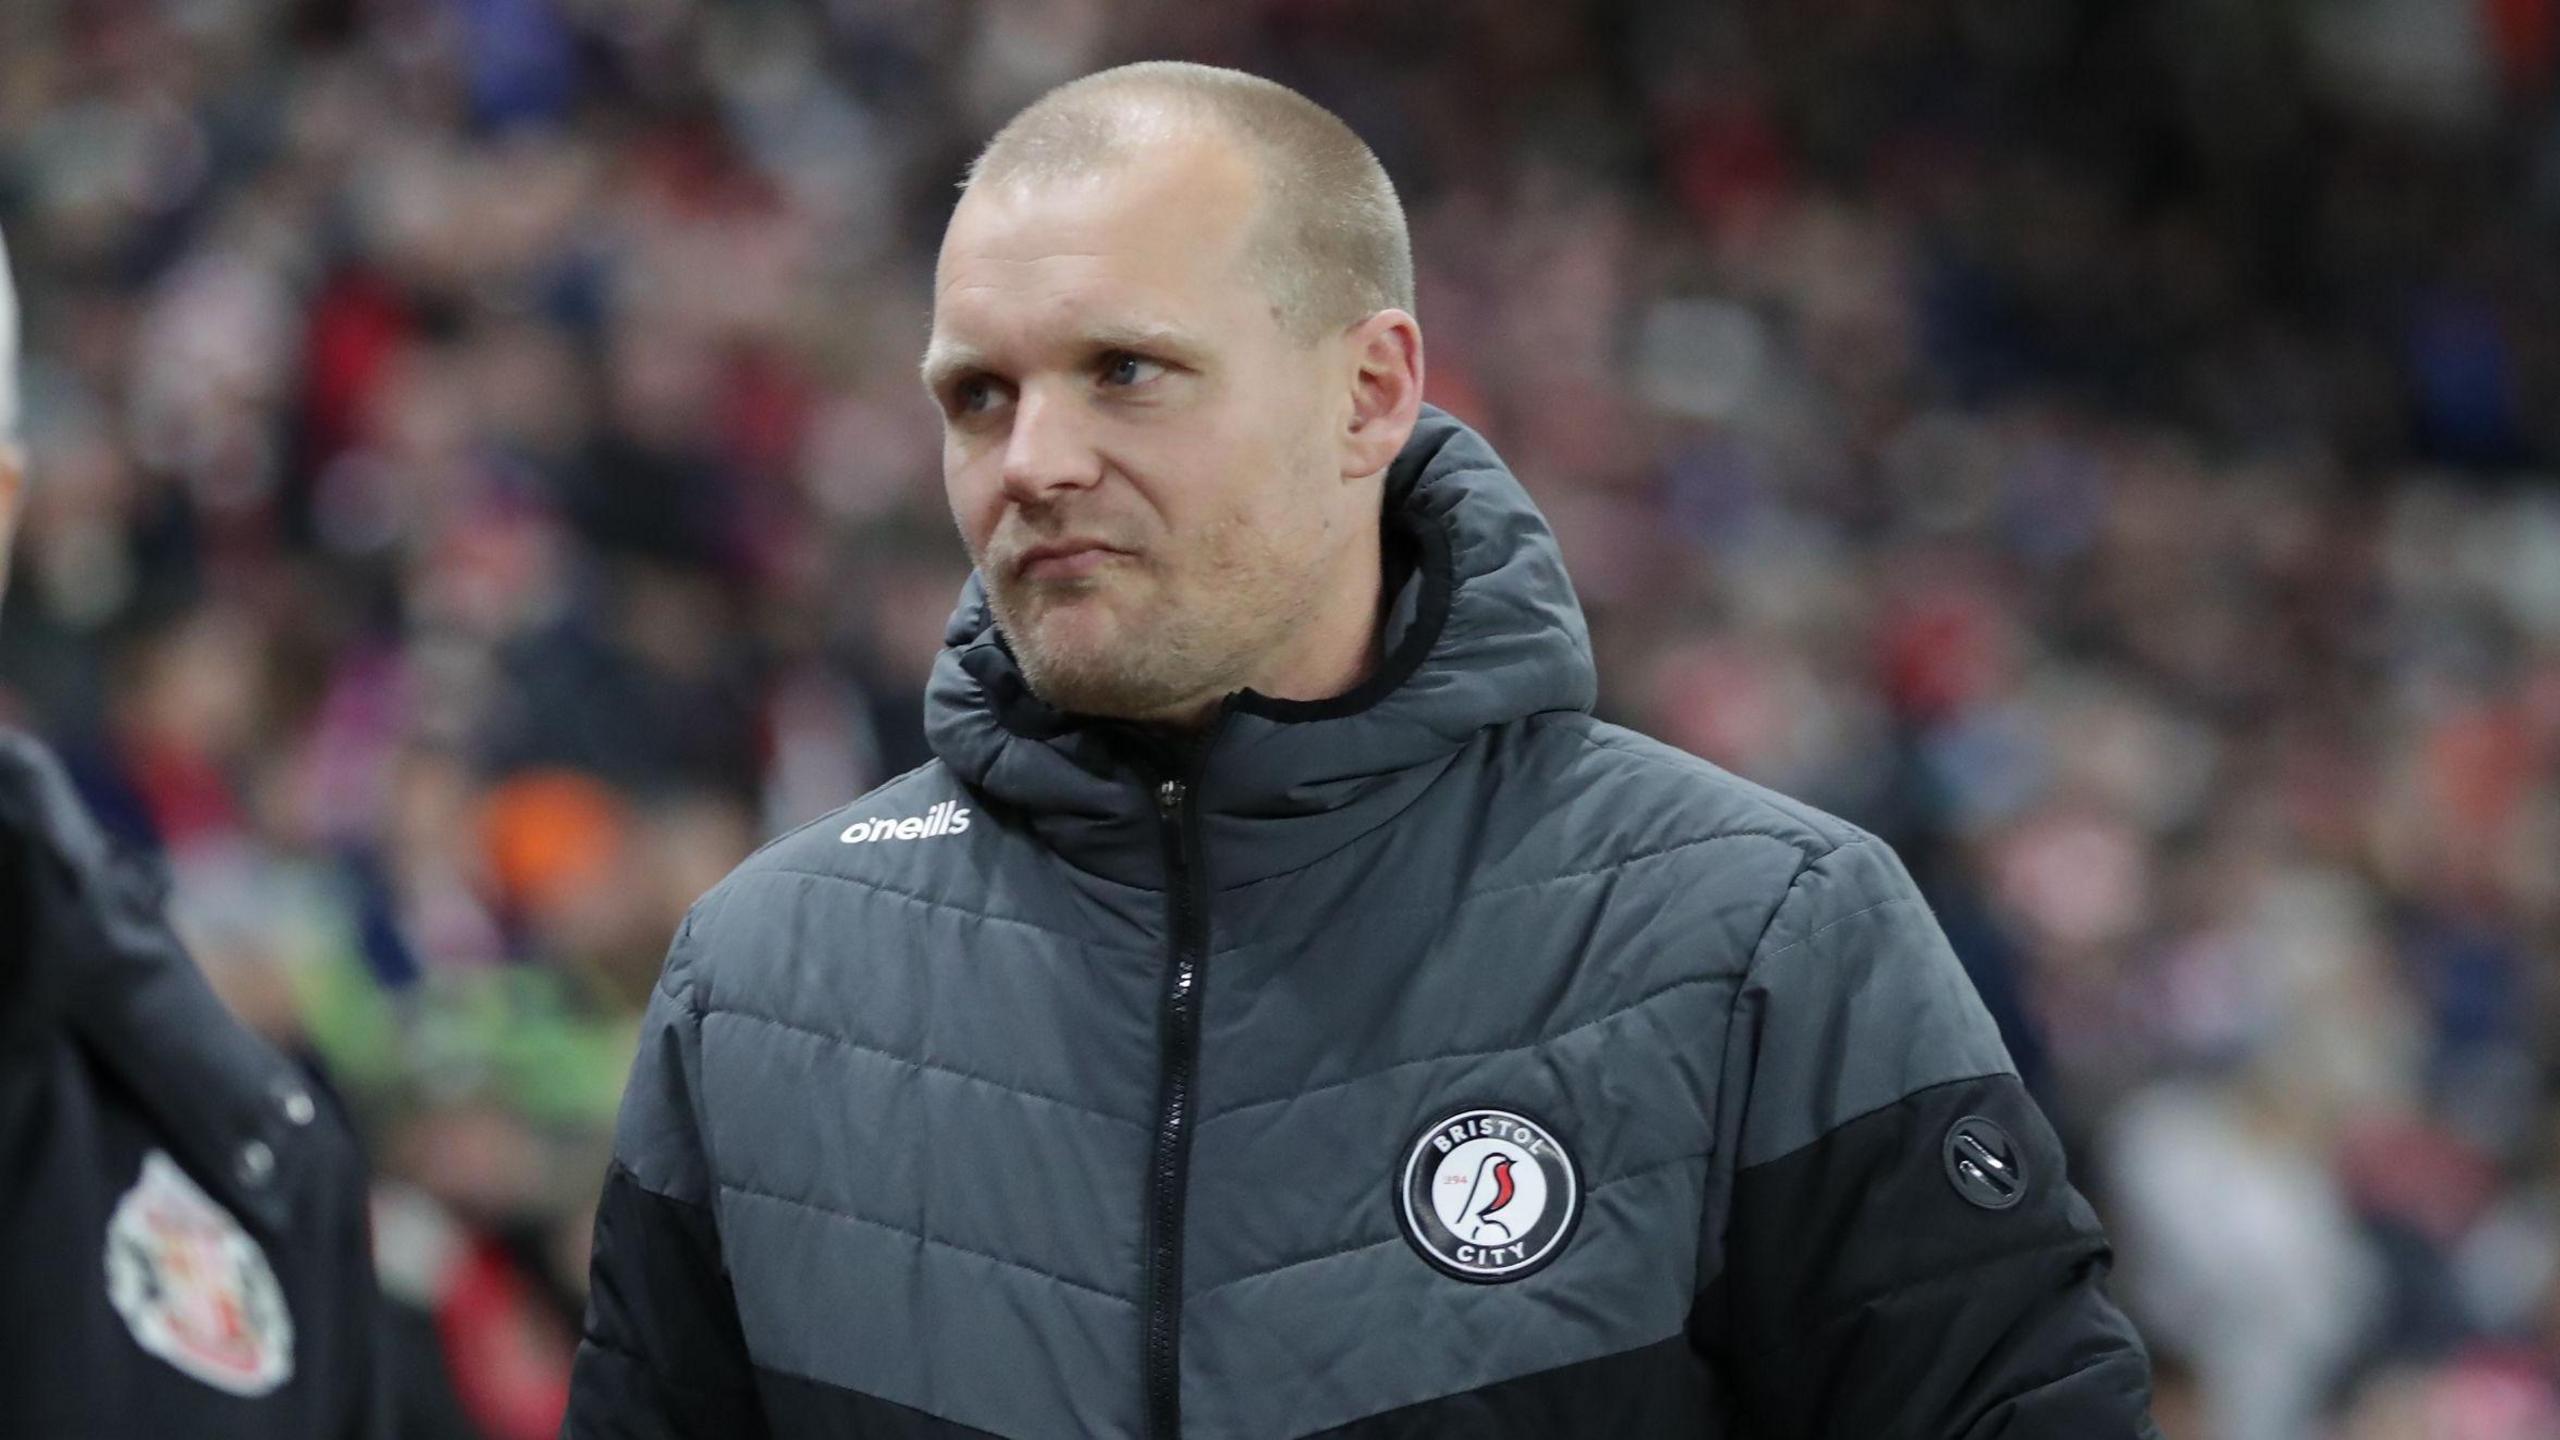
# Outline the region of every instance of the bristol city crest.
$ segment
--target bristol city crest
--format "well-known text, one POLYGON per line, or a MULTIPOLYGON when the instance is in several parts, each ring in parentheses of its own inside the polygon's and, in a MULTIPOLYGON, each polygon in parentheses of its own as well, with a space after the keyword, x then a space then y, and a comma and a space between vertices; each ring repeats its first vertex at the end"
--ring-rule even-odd
POLYGON ((1579 1217, 1579 1182, 1573 1159, 1551 1130, 1516 1111, 1486 1108, 1463 1111, 1426 1127, 1408 1147, 1398 1184, 1398 1214, 1407 1239, 1432 1265, 1459 1279, 1482 1283, 1516 1280, 1546 1265, 1564 1248, 1579 1217))
POLYGON ((142 1348, 205 1384, 243 1398, 264 1395, 284 1384, 292 1374, 293 1328, 281 1287, 262 1249, 223 1206, 204 1192, 166 1153, 148 1152, 135 1185, 121 1198, 108 1225, 105 1266, 109 1297, 142 1348))

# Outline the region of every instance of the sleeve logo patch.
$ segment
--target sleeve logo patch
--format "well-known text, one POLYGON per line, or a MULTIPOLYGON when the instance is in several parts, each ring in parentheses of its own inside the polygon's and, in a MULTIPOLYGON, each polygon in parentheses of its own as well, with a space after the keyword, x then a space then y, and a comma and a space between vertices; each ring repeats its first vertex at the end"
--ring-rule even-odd
POLYGON ((1397 1185, 1397 1208, 1402 1231, 1421 1257, 1445 1273, 1476 1284, 1516 1280, 1546 1265, 1562 1251, 1579 1218, 1579 1180, 1573 1157, 1550 1129, 1514 1110, 1472 1108, 1427 1125, 1408 1145, 1397 1185))
POLYGON ((1987 1118, 1968 1115, 1951 1126, 1941 1151, 1948 1179, 1962 1198, 1977 1207, 1994 1211, 2008 1210, 2024 1199, 2030 1183, 2022 1150, 2002 1127, 1987 1118))
POLYGON ((204 1191, 165 1153, 154 1149, 145 1156, 138 1181, 121 1198, 109 1222, 104 1260, 109 1298, 141 1347, 196 1380, 238 1397, 262 1397, 284 1384, 292 1374, 293 1329, 283 1292, 263 1250, 230 1213, 204 1191))

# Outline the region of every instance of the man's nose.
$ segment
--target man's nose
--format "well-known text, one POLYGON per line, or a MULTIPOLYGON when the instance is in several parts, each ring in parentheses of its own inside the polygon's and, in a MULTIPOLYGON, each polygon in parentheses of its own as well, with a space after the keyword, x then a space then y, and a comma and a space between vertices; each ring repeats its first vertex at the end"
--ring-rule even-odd
POLYGON ((1018 397, 1004 455, 1002 481, 1008 497, 1017 503, 1036 503, 1066 490, 1088 488, 1100 480, 1100 458, 1085 425, 1088 418, 1074 399, 1038 386, 1026 386, 1018 397))

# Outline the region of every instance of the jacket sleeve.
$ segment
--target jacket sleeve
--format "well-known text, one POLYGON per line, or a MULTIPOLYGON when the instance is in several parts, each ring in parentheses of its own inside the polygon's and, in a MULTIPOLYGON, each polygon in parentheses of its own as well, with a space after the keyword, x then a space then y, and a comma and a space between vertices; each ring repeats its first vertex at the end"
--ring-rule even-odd
POLYGON ((2136 1332, 2100 1288, 2112 1256, 2092 1209, 2068 1182, 2060 1142, 2019 1081, 1989 1017, 1904 868, 1882 843, 1861 836, 1811 861, 1795 876, 1753 953, 1734 1008, 1718 1119, 1723 1150, 1704 1252, 1722 1263, 1699 1301, 1691 1338, 1731 1385, 1756 1434, 1776 1440, 2157 1440, 2148 1415, 2149 1363, 2136 1332))
MULTIPOLYGON (((0 1155, 25 1156, 50 1079, 52 1064, 65 1035, 71 980, 66 947, 45 928, 46 894, 64 885, 64 868, 52 859, 53 847, 68 838, 49 833, 43 796, 48 787, 70 788, 51 755, 30 737, 0 729, 0 1155)), ((0 274, 0 291, 6 290, 6 274, 0 274)))
POLYGON ((333 1252, 327 1269, 338 1278, 337 1315, 350 1318, 342 1344, 347 1352, 342 1372, 344 1419, 335 1433, 349 1440, 392 1440, 398 1433, 395 1396, 389 1378, 384 1326, 389 1316, 377 1279, 369 1209, 369 1175, 353 1130, 334 1098, 326 1108, 339 1137, 334 1147, 342 1158, 328 1181, 339 1216, 328 1229, 333 1252))
POLYGON ((644 1018, 641 1044, 618 1121, 615 1152, 598 1206, 585 1328, 574 1365, 563 1440, 750 1440, 767 1434, 715 1223, 710 1173, 698 1120, 700 1016, 684 971, 696 921, 688 916, 644 1018))
POLYGON ((28 1152, 21 1133, 34 1121, 60 1019, 62 985, 58 966, 45 964, 46 952, 34 942, 29 872, 32 851, 23 834, 20 816, 0 813, 0 1154, 22 1155, 28 1152))

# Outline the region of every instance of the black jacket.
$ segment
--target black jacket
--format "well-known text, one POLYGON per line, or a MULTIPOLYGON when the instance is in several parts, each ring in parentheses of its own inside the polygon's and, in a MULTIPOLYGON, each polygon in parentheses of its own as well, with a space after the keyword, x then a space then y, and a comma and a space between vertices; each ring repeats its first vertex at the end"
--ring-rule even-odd
POLYGON ((928 701, 937 760, 757 854, 695 907, 652 1003, 599 1215, 589 1329, 573 1384, 569 1434, 601 1437, 1472 1437, 1680 1440, 2125 1440, 2148 1433, 2144 1351, 2100 1287, 2110 1252, 1985 1012, 1902 865, 1870 835, 1589 714, 1596 682, 1583 621, 1545 522, 1480 437, 1431 411, 1387 478, 1391 609, 1381 670, 1345 697, 1305 704, 1240 693, 1190 747, 1053 712, 1028 691, 973 579, 952 622, 928 701))
POLYGON ((0 733, 0 1189, 0 1434, 15 1440, 363 1438, 383 1433, 373 1375, 376 1315, 360 1157, 338 1113, 290 1063, 228 1016, 166 926, 152 873, 113 850, 50 755, 25 737, 0 733))

